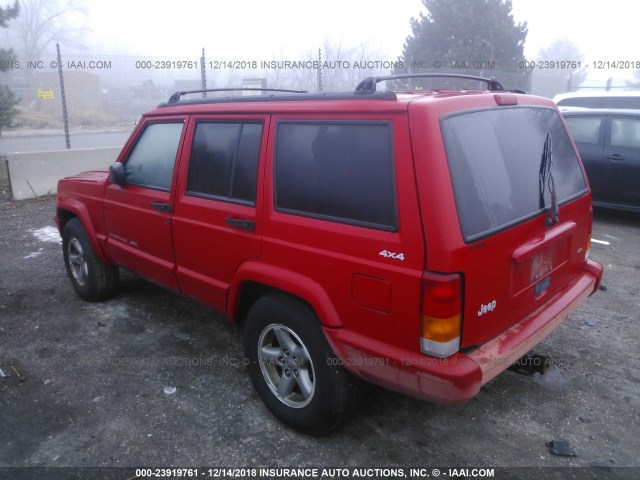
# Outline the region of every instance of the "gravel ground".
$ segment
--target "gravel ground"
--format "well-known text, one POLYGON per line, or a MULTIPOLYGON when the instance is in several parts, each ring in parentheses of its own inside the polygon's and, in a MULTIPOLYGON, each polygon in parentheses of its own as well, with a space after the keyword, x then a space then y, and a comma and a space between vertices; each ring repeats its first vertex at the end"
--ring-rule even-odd
POLYGON ((640 294, 640 215, 596 211, 591 258, 604 264, 606 290, 597 292, 536 350, 552 357, 553 365, 548 374, 527 377, 507 371, 482 389, 479 395, 463 406, 438 406, 372 387, 362 408, 353 420, 328 437, 316 438, 294 432, 274 419, 254 392, 243 363, 240 331, 219 315, 196 303, 124 272, 119 294, 109 302, 91 304, 78 299, 67 279, 58 235, 53 226, 54 198, 0 203, 0 369, 9 376, 0 378, 0 468, 0 479, 16 474, 5 467, 133 467, 137 466, 288 467, 556 467, 551 469, 502 471, 510 478, 640 478, 640 294), (553 456, 546 444, 553 439, 566 439, 576 456, 553 456))

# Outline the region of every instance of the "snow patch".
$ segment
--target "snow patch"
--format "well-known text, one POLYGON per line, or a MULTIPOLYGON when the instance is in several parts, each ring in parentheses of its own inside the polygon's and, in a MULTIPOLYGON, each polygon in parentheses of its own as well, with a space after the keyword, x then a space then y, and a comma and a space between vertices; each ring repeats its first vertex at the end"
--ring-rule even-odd
POLYGON ((35 252, 32 252, 29 254, 23 257, 23 259, 26 259, 36 257, 42 254, 43 249, 42 248, 35 252))
POLYGON ((115 319, 126 318, 130 316, 130 310, 128 305, 117 300, 103 304, 89 304, 84 306, 85 309, 91 311, 95 316, 101 320, 111 320, 115 319))
POLYGON ((32 232, 35 237, 39 240, 43 242, 47 242, 61 244, 62 240, 58 231, 56 227, 51 226, 47 226, 42 228, 33 230, 32 232))

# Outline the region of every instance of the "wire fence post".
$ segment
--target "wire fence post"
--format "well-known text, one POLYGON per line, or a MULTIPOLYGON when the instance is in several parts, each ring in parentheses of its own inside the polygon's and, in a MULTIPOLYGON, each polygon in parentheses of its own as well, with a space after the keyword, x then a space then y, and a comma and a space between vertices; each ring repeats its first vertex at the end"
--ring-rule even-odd
MULTIPOLYGON (((206 49, 202 48, 202 55, 200 60, 201 68, 201 84, 202 90, 206 90, 207 86, 206 85, 206 69, 205 54, 205 50, 206 49)), ((202 92, 202 98, 206 98, 207 94, 206 92, 202 92)))
POLYGON ((317 79, 317 88, 319 93, 323 91, 322 78, 322 59, 321 61, 322 55, 320 47, 318 50, 318 58, 317 79))
POLYGON ((58 76, 59 76, 60 93, 62 105, 62 111, 65 137, 66 149, 70 149, 70 140, 68 120, 66 100, 64 85, 64 81, 63 77, 61 55, 60 50, 59 43, 56 43, 57 55, 58 76))

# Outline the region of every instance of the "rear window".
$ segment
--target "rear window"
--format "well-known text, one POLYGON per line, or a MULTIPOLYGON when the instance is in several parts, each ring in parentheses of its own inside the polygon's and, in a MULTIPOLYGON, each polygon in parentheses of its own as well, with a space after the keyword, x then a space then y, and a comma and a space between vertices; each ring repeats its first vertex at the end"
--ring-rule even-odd
POLYGON ((513 107, 469 112, 445 117, 441 123, 462 233, 466 242, 471 242, 538 214, 551 204, 550 193, 546 190, 543 205, 540 198, 539 175, 543 149, 547 133, 551 133, 553 156, 552 172, 559 204, 588 190, 577 156, 556 110, 538 107, 513 107))
POLYGON ((601 97, 570 97, 558 101, 557 104, 559 106, 568 106, 588 108, 602 108, 601 97))
POLYGON ((570 106, 588 108, 600 108, 623 109, 640 109, 640 96, 607 96, 579 97, 571 97, 560 100, 557 103, 558 106, 570 106))

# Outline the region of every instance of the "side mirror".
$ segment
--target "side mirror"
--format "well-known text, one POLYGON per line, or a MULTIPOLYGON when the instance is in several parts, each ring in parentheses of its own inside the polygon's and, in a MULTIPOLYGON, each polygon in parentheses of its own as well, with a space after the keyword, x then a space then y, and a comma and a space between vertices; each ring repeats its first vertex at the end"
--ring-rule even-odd
POLYGON ((110 166, 109 171, 109 179, 110 183, 122 186, 126 183, 126 176, 124 166, 121 162, 116 162, 110 166))

